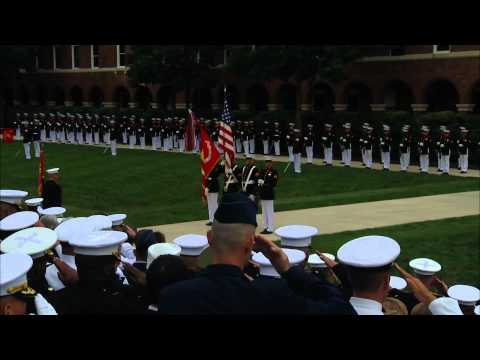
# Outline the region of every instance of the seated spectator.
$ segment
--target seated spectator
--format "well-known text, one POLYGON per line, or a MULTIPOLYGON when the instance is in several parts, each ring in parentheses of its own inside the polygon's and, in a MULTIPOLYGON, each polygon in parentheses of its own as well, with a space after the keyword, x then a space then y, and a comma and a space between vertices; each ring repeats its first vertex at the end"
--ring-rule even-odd
POLYGON ((241 193, 230 193, 225 195, 215 214, 212 229, 208 234, 208 240, 212 256, 212 264, 197 274, 195 278, 170 285, 160 292, 158 306, 159 314, 329 314, 355 314, 353 308, 337 289, 319 280, 314 276, 305 272, 298 267, 291 267, 284 252, 270 240, 255 235, 256 223, 256 205, 241 193), (275 269, 285 281, 271 280, 270 284, 266 279, 260 282, 251 281, 245 277, 243 270, 250 259, 253 246, 268 258, 275 269), (298 295, 292 288, 309 295, 317 300, 298 295))

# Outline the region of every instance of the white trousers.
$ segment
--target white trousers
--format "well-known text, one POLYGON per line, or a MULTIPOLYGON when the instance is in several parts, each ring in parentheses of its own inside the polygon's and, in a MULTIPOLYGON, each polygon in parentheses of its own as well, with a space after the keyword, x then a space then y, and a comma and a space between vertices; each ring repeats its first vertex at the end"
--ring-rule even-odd
POLYGON ((98 145, 100 142, 100 136, 99 132, 95 132, 94 135, 94 143, 98 145))
POLYGON ((117 154, 117 147, 116 140, 111 140, 110 142, 111 150, 111 154, 114 156, 118 155, 117 154))
POLYGON ((386 169, 390 169, 390 152, 383 152, 383 151, 381 152, 382 156, 383 168, 386 169))
POLYGON ((365 156, 364 154, 365 159, 365 163, 367 168, 371 168, 372 166, 372 150, 365 149, 365 156))
POLYGON ((152 136, 152 150, 155 150, 153 151, 157 150, 157 138, 156 136, 152 136))
POLYGON ((49 140, 51 141, 55 141, 56 133, 54 130, 50 130, 49 135, 49 140))
MULTIPOLYGON (((200 140, 198 136, 196 136, 195 139, 195 147, 194 151, 197 152, 199 152, 200 140)), ((241 152, 241 144, 240 146, 240 151, 236 151, 238 152, 241 152)))
POLYGON ((83 133, 78 133, 80 134, 77 134, 78 139, 78 143, 81 144, 85 143, 84 142, 83 135, 83 133))
POLYGON ((450 154, 446 155, 441 155, 441 168, 442 172, 447 173, 449 173, 450 163, 450 154))
POLYGON ((249 150, 250 154, 254 154, 255 152, 255 143, 254 139, 250 139, 249 142, 249 150))
POLYGON ((40 142, 38 141, 33 141, 35 154, 35 157, 38 158, 40 157, 40 142))
POLYGON ((288 149, 289 161, 293 162, 294 161, 293 148, 293 144, 292 146, 288 146, 287 149, 288 149))
POLYGON ((467 172, 468 170, 468 151, 467 149, 467 154, 463 155, 460 154, 459 157, 459 166, 461 171, 463 172, 467 172))
POLYGON ((141 136, 143 137, 140 137, 140 141, 141 149, 145 149, 145 136, 141 136))
POLYGON ((408 167, 408 153, 400 153, 400 170, 402 171, 406 171, 408 167))
POLYGON ((274 224, 273 215, 274 217, 274 201, 272 200, 261 200, 262 215, 263 223, 263 227, 268 230, 273 232, 274 224))
POLYGON ((385 152, 383 152, 380 148, 381 158, 381 162, 383 165, 384 161, 385 152))
POLYGON ((438 170, 441 170, 441 154, 438 150, 436 153, 437 157, 437 166, 438 170))
POLYGON ((207 201, 209 217, 209 221, 212 222, 213 222, 214 218, 214 215, 218 207, 218 193, 209 193, 211 192, 207 193, 207 201))
POLYGON ((420 154, 419 158, 420 164, 421 172, 425 172, 428 173, 429 165, 429 155, 427 154, 420 154))
POLYGON ((110 133, 108 132, 104 134, 104 143, 106 144, 110 144, 110 133))
POLYGON ((242 144, 241 139, 235 139, 236 152, 239 153, 243 152, 242 151, 242 144))
POLYGON ((42 142, 46 141, 46 130, 44 129, 43 128, 40 132, 40 138, 42 142))
POLYGON ((23 146, 24 146, 25 158, 27 159, 31 159, 30 148, 30 143, 24 143, 23 146))
POLYGON ((332 164, 333 158, 333 148, 331 147, 324 147, 324 150, 325 160, 327 164, 332 164))
POLYGON ((177 140, 177 136, 173 136, 172 138, 173 142, 173 148, 177 148, 178 144, 177 140))
POLYGON ((72 142, 70 143, 75 143, 75 134, 72 132, 67 132, 67 141, 72 142))
POLYGON ((349 166, 351 165, 351 149, 344 149, 342 152, 342 160, 344 164, 344 165, 349 166))
POLYGON ((307 163, 313 163, 313 145, 309 146, 307 146, 306 149, 307 163))
POLYGON ((294 169, 295 173, 301 173, 301 153, 298 153, 293 155, 294 169))
MULTIPOLYGON (((16 129, 16 133, 15 137, 17 140, 20 139, 21 135, 21 130, 18 126, 16 129)), ((52 132, 51 133, 52 135, 52 132)))
POLYGON ((263 140, 263 151, 264 155, 268 155, 269 153, 269 141, 267 140, 263 140))
POLYGON ((363 163, 365 166, 366 162, 365 153, 365 148, 361 148, 362 165, 363 163))
POLYGON ((244 140, 242 143, 243 145, 244 155, 246 156, 250 153, 249 148, 249 142, 248 140, 244 140))
POLYGON ((127 134, 126 132, 123 132, 122 135, 123 144, 127 144, 128 143, 128 139, 127 134))
POLYGON ((179 152, 184 152, 185 150, 185 140, 183 139, 178 139, 179 148, 179 152))
POLYGON ((129 149, 133 149, 133 148, 136 143, 136 136, 134 135, 129 135, 129 149))
POLYGON ((274 145, 275 155, 278 156, 280 155, 280 141, 274 141, 274 145))

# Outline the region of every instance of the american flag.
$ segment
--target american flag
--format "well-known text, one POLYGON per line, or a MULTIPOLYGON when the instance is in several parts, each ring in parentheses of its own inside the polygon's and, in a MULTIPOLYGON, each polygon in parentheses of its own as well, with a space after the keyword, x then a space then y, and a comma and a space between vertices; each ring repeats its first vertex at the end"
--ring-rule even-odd
POLYGON ((218 142, 225 155, 225 160, 226 168, 230 168, 232 163, 235 159, 235 154, 233 137, 232 130, 230 125, 231 121, 231 115, 228 104, 227 98, 226 87, 224 87, 224 103, 222 115, 222 120, 220 123, 219 137, 218 142))

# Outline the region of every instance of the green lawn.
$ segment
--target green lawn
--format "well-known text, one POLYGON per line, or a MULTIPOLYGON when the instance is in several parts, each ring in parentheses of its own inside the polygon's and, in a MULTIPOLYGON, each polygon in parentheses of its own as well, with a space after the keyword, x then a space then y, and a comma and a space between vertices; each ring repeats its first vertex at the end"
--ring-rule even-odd
MULTIPOLYGON (((208 211, 200 205, 200 166, 198 156, 183 154, 118 149, 118 157, 111 157, 109 149, 105 154, 103 148, 73 145, 45 144, 46 168, 61 167, 61 181, 64 192, 64 205, 67 209, 66 216, 79 216, 100 213, 124 212, 128 214, 128 222, 135 226, 143 226, 204 219, 208 211)), ((475 178, 443 177, 434 175, 422 176, 415 174, 334 167, 303 166, 303 174, 294 176, 291 166, 287 174, 282 174, 286 163, 275 163, 274 167, 280 171, 280 179, 277 189, 276 211, 352 203, 474 190, 480 190, 480 180, 475 178)), ((36 195, 36 182, 38 167, 38 159, 25 160, 21 143, 16 142, 8 145, 0 144, 0 187, 26 190, 32 195, 36 195)))
MULTIPOLYGON (((313 238, 312 247, 318 250, 336 255, 337 251, 344 243, 355 238, 368 235, 380 235, 390 237, 398 241, 401 247, 401 253, 397 261, 406 271, 413 272, 408 266, 409 261, 414 258, 421 257, 431 258, 437 261, 442 265, 442 269, 438 276, 450 286, 457 284, 468 284, 479 287, 480 283, 480 220, 478 216, 469 216, 467 217, 455 218, 444 220, 421 222, 402 225, 348 232, 344 232, 330 235, 321 235, 313 238)), ((201 255, 201 264, 204 266, 209 263, 210 258, 208 249, 201 255)), ((398 275, 393 270, 391 275, 398 275)))

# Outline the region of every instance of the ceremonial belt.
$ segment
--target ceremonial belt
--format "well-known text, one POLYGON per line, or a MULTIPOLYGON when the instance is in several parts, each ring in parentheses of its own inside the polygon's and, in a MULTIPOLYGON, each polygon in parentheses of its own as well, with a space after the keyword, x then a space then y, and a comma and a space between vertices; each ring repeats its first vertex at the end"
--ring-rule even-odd
POLYGON ((252 166, 252 168, 250 170, 245 183, 242 185, 242 189, 245 193, 246 192, 246 188, 248 184, 253 184, 254 182, 252 181, 251 183, 250 180, 251 176, 253 172, 256 168, 256 166, 252 166))
POLYGON ((236 164, 234 168, 232 168, 232 174, 229 175, 226 183, 224 187, 224 190, 227 191, 230 184, 234 183, 238 183, 238 181, 236 177, 233 172, 237 167, 237 165, 236 164))

